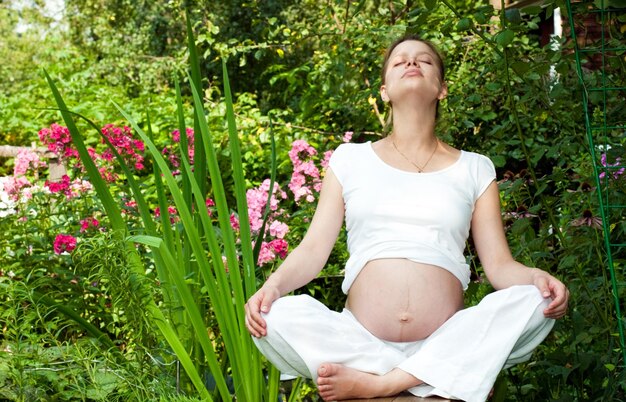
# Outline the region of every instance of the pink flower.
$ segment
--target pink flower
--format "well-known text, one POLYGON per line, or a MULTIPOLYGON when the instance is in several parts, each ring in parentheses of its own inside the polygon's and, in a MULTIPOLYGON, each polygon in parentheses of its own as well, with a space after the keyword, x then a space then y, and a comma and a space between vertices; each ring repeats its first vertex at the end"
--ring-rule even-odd
MULTIPOLYGON (((257 189, 248 189, 246 196, 248 207, 248 215, 252 232, 258 232, 262 225, 264 215, 269 192, 270 180, 266 179, 257 189)), ((270 211, 278 212, 279 197, 284 200, 287 196, 286 193, 280 189, 278 185, 275 182, 273 189, 273 193, 270 202, 270 211)))
MULTIPOLYGON (((143 161, 144 157, 140 153, 144 152, 144 145, 142 141, 133 139, 132 136, 131 130, 128 126, 121 127, 117 127, 112 124, 107 124, 101 129, 102 133, 116 149, 118 153, 122 156, 127 163, 135 167, 135 169, 140 170, 144 168, 143 161)), ((102 157, 107 160, 112 160, 113 156, 111 149, 108 149, 103 152, 102 157)), ((104 138, 101 143, 105 143, 104 138)))
POLYGON ((92 228, 97 229, 99 226, 99 222, 96 218, 92 217, 88 217, 88 218, 81 220, 80 223, 81 226, 80 231, 82 233, 86 231, 90 228, 92 228))
POLYGON ((63 175, 60 181, 52 182, 46 181, 44 186, 49 189, 51 193, 56 193, 63 192, 68 198, 71 194, 70 189, 70 179, 68 175, 63 175))
POLYGON ((260 249, 257 263, 260 266, 266 265, 265 264, 274 260, 276 256, 274 251, 270 244, 266 242, 263 242, 260 249))
POLYGON ((324 152, 324 158, 321 163, 321 164, 324 169, 327 169, 329 165, 330 158, 334 152, 331 150, 324 152))
POLYGON ((283 239, 275 239, 270 242, 269 245, 278 256, 283 259, 286 257, 288 249, 288 243, 283 239))
POLYGON ((72 141, 70 133, 67 127, 61 126, 55 123, 48 128, 41 129, 38 134, 41 142, 46 145, 48 150, 56 154, 61 159, 77 158, 78 154, 77 150, 72 147, 72 141))
POLYGON ((22 190, 23 189, 32 185, 27 178, 23 176, 18 177, 6 177, 3 184, 4 190, 13 201, 17 201, 20 197, 22 190))
POLYGON ((289 231, 289 227, 284 223, 278 221, 274 221, 270 224, 269 231, 270 235, 277 238, 282 239, 284 238, 285 234, 289 231))
POLYGON ((620 166, 621 162, 621 158, 617 157, 614 164, 609 164, 607 161, 607 156, 604 152, 601 157, 601 165, 607 169, 599 174, 599 179, 604 179, 606 176, 606 170, 613 171, 612 175, 614 179, 616 179, 625 172, 625 168, 620 166))
POLYGON ((346 143, 350 142, 354 133, 352 131, 348 131, 346 132, 345 132, 343 137, 342 140, 345 144, 346 143))
POLYGON ((60 234, 56 236, 53 246, 55 254, 60 254, 64 252, 69 252, 73 251, 76 247, 76 238, 70 235, 60 234))
POLYGON ((317 154, 317 151, 313 148, 304 140, 297 140, 292 143, 292 149, 288 152, 294 168, 290 182, 288 186, 294 195, 297 204, 303 199, 309 202, 313 202, 315 198, 313 191, 319 192, 321 188, 321 182, 319 169, 315 165, 311 157, 317 154), (312 191, 310 186, 314 186, 312 191))
POLYGON ((570 223, 573 226, 587 226, 601 230, 603 222, 601 217, 593 216, 593 213, 589 210, 585 210, 582 215, 583 216, 574 220, 570 223))
POLYGON ((18 153, 15 159, 14 176, 21 176, 26 174, 30 168, 36 170, 47 165, 45 162, 41 160, 38 154, 28 149, 21 149, 18 153))
POLYGON ((71 182, 69 192, 68 198, 73 198, 83 196, 87 193, 93 190, 93 185, 88 181, 80 179, 76 179, 71 182))
POLYGON ((239 220, 235 214, 234 213, 230 215, 230 222, 231 226, 235 231, 239 231, 240 229, 240 225, 239 220))

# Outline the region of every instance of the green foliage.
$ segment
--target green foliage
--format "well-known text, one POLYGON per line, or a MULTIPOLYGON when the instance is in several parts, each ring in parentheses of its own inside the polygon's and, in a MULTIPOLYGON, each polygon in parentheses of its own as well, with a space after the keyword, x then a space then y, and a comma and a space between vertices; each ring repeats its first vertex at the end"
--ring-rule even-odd
MULTIPOLYGON (((457 1, 328 2, 275 0, 260 2, 187 2, 196 35, 197 57, 204 90, 195 94, 186 82, 178 99, 171 73, 184 71, 185 29, 179 2, 141 4, 129 1, 67 1, 69 33, 48 32, 43 42, 34 31, 21 37, 14 34, 17 15, 0 7, 0 32, 14 50, 3 58, 0 109, 13 112, 0 114, 0 137, 4 143, 29 145, 38 129, 55 121, 50 93, 39 73, 42 66, 59 81, 64 99, 74 110, 93 119, 97 128, 119 115, 113 99, 135 127, 154 143, 148 167, 158 167, 153 174, 121 174, 136 179, 136 188, 110 186, 112 205, 132 193, 144 195, 147 210, 127 217, 119 227, 153 248, 129 252, 121 235, 95 234, 80 242, 73 256, 53 254, 51 242, 60 229, 78 230, 78 221, 103 206, 91 192, 72 202, 49 202, 41 193, 29 202, 39 218, 22 221, 30 216, 24 209, 0 235, 1 296, 0 381, 3 399, 26 400, 57 392, 65 398, 109 398, 137 395, 148 401, 160 381, 164 394, 172 393, 174 360, 166 340, 179 337, 198 372, 206 369, 205 353, 195 337, 200 336, 181 312, 183 304, 164 289, 186 285, 200 302, 203 324, 214 336, 229 325, 241 332, 239 324, 220 325, 199 267, 203 262, 220 265, 222 251, 208 249, 209 220, 200 204, 201 195, 214 196, 215 186, 202 179, 193 190, 190 172, 162 180, 167 171, 155 161, 172 130, 180 127, 177 100, 182 111, 182 127, 195 120, 195 130, 210 138, 223 181, 225 205, 237 205, 235 176, 245 175, 237 191, 259 185, 270 173, 270 115, 277 148, 277 184, 285 188, 292 172, 287 152, 293 139, 306 139, 320 154, 339 145, 343 132, 352 130, 356 142, 380 138, 385 110, 378 98, 381 52, 393 38, 413 31, 435 41, 444 53, 450 94, 441 106, 438 134, 455 147, 487 154, 496 163, 505 225, 513 256, 528 265, 541 267, 562 278, 571 291, 571 310, 529 362, 504 372, 498 388, 498 400, 624 400, 624 363, 619 357, 613 305, 602 236, 597 224, 594 163, 586 142, 578 78, 573 68, 572 43, 566 38, 555 38, 556 46, 540 44, 536 29, 563 1, 545 1, 543 6, 497 11, 483 2, 457 1), (121 349, 126 363, 102 351, 102 344, 82 340, 88 332, 49 306, 35 301, 32 290, 48 295, 79 312, 121 349), (226 55, 234 94, 230 125, 236 120, 241 148, 242 171, 235 174, 226 122, 221 55, 226 55), (192 219, 169 227, 167 215, 149 225, 152 209, 158 204, 164 211, 179 187, 185 190, 177 209, 194 203, 192 219), (175 283, 168 273, 166 249, 182 263, 183 282, 175 283), (168 338, 157 331, 153 302, 166 311, 164 322, 173 323, 168 338), (199 247, 221 257, 218 261, 191 249, 192 230, 198 230, 199 247), (45 358, 38 352, 50 348, 45 358)), ((298 292, 308 292, 340 310, 343 300, 338 279, 347 256, 343 236, 330 258, 326 275, 298 292)), ((314 205, 287 201, 284 207, 290 228, 288 243, 296 245, 307 229, 314 205)), ((471 306, 491 289, 469 244, 473 279, 465 303, 471 306)), ((611 57, 608 80, 616 86, 623 85, 624 57, 611 57)), ((100 132, 81 119, 76 126, 87 146, 100 143, 100 132)), ((624 155, 624 133, 615 131, 607 157, 610 164, 624 155)), ((611 46, 624 43, 624 17, 617 16, 611 32, 611 46)), ((618 202, 624 201, 624 176, 605 181, 618 202)), ((625 121, 623 104, 610 104, 608 116, 614 121, 625 121)), ((228 380, 225 344, 212 339, 228 380)), ((600 97, 591 94, 596 124, 603 120, 600 97)), ((301 397, 313 398, 312 383, 296 386, 301 397)), ((611 227, 613 239, 624 239, 624 223, 611 227)), ((228 238, 228 225, 222 221, 217 240, 228 238)), ((272 271, 266 267, 254 274, 259 281, 272 271)), ((624 268, 626 255, 616 254, 616 266, 624 268)), ((588 85, 593 86, 602 78, 591 73, 588 85)), ((221 206, 220 219, 227 218, 231 211, 221 206)), ((249 277, 245 292, 257 286, 249 277)), ((231 251, 229 267, 237 266, 231 251)), ((604 2, 608 8, 619 2, 604 2)))

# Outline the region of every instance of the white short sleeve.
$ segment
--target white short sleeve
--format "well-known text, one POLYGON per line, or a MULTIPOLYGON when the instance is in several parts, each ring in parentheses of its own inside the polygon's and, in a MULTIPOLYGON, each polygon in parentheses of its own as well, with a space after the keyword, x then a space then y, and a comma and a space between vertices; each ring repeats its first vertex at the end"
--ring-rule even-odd
POLYGON ((494 181, 496 178, 496 174, 495 167, 492 161, 487 157, 483 155, 478 155, 476 162, 475 170, 476 174, 476 185, 475 200, 477 200, 486 190, 493 180, 494 181))
POLYGON ((340 144, 335 150, 331 156, 329 162, 329 166, 332 170, 335 175, 342 186, 344 185, 344 181, 348 173, 349 163, 349 149, 351 144, 340 144))

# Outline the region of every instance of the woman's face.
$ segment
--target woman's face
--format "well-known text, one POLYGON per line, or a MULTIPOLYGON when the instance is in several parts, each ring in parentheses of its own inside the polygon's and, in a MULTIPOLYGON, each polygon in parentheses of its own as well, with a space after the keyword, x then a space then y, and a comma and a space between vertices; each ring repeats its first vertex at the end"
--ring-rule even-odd
POLYGON ((384 82, 381 88, 381 96, 383 100, 392 102, 400 100, 405 96, 413 96, 417 95, 434 101, 443 99, 447 94, 447 87, 442 80, 438 57, 428 45, 416 40, 407 40, 397 45, 392 51, 388 60, 384 77, 384 82))

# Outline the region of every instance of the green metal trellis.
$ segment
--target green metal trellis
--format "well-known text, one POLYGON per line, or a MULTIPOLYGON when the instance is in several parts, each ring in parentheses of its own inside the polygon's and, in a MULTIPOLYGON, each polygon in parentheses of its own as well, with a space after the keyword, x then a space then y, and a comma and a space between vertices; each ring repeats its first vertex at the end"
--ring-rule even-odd
POLYGON ((624 277, 626 270, 624 265, 626 250, 626 199, 624 189, 626 181, 625 165, 626 159, 626 39, 622 26, 626 24, 624 2, 615 0, 573 1, 567 0, 567 7, 570 31, 575 48, 576 65, 580 83, 582 88, 587 138, 592 158, 607 256, 607 263, 610 274, 622 359, 622 365, 626 364, 625 327, 624 304, 626 285, 624 277))

